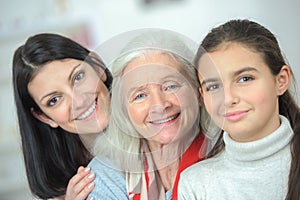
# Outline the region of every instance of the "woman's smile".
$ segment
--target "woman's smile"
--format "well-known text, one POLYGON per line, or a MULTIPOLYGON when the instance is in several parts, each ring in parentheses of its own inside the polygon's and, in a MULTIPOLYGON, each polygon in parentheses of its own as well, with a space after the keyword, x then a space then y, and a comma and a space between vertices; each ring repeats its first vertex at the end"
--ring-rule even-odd
POLYGON ((83 120, 88 118, 89 117, 93 114, 93 115, 97 112, 95 112, 97 109, 96 110, 97 106, 97 98, 89 107, 85 112, 76 118, 74 119, 77 120, 83 120))
POLYGON ((154 125, 168 124, 172 123, 179 117, 180 113, 177 113, 177 114, 170 116, 164 119, 160 119, 151 121, 149 123, 153 124, 154 125))

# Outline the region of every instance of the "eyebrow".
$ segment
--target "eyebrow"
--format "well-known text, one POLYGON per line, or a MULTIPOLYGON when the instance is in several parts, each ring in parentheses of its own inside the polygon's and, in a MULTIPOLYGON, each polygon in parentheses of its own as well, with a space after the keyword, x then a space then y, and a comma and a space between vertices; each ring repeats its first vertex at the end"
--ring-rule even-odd
POLYGON ((68 80, 69 81, 71 81, 72 75, 76 69, 80 66, 81 66, 81 63, 79 64, 75 66, 74 66, 69 75, 68 80))
POLYGON ((43 100, 44 99, 47 97, 52 95, 56 93, 57 92, 51 92, 51 93, 44 95, 40 100, 41 104, 43 100))
POLYGON ((241 68, 243 69, 238 70, 233 73, 234 76, 237 76, 242 73, 250 71, 256 71, 258 70, 252 67, 246 66, 248 67, 241 68))
POLYGON ((151 81, 143 83, 141 86, 133 87, 131 87, 128 93, 130 93, 136 90, 138 90, 145 89, 148 85, 153 84, 162 84, 169 81, 182 81, 182 77, 185 78, 184 75, 183 75, 179 72, 181 74, 179 77, 176 73, 175 75, 173 74, 162 77, 159 79, 155 81, 151 81))
MULTIPOLYGON (((258 70, 252 67, 246 66, 248 67, 245 67, 234 72, 233 71, 233 75, 234 77, 239 75, 245 72, 252 71, 256 71, 258 70)), ((209 78, 204 80, 201 82, 201 86, 202 85, 206 84, 210 82, 215 82, 221 79, 215 78, 209 78)))
MULTIPOLYGON (((73 68, 70 73, 68 77, 68 81, 71 81, 72 75, 77 68, 81 66, 81 63, 77 65, 73 67, 73 68)), ((51 93, 44 95, 40 100, 40 102, 42 102, 44 98, 47 98, 45 97, 50 96, 56 93, 57 92, 51 92, 51 93)))
POLYGON ((132 93, 137 91, 145 89, 147 86, 148 84, 149 86, 148 82, 147 84, 145 84, 141 86, 137 87, 133 87, 128 90, 127 95, 128 97, 131 96, 132 93))
POLYGON ((207 79, 206 79, 201 82, 201 86, 211 82, 215 82, 221 79, 213 78, 209 78, 207 79))

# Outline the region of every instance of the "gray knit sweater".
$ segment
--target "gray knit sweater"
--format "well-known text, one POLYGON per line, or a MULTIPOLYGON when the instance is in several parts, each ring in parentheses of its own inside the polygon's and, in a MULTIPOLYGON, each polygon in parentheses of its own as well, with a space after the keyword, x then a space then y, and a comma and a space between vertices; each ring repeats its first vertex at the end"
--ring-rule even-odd
POLYGON ((253 142, 243 143, 234 142, 225 132, 223 138, 226 146, 224 151, 217 156, 200 162, 186 169, 181 175, 178 191, 179 199, 194 200, 192 199, 211 200, 244 200, 248 199, 255 200, 284 200, 287 192, 288 180, 291 158, 290 147, 290 143, 293 133, 288 120, 284 117, 280 115, 281 121, 281 125, 276 131, 262 139, 253 142))

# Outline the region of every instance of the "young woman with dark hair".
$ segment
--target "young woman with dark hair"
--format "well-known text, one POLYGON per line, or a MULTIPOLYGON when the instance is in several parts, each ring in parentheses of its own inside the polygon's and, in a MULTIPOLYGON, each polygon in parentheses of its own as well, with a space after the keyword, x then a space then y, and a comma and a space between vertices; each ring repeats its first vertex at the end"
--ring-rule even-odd
POLYGON ((92 157, 89 151, 95 137, 107 127, 110 104, 110 94, 109 89, 112 82, 112 77, 109 71, 97 55, 70 39, 57 34, 38 34, 31 37, 15 51, 13 59, 13 83, 14 95, 22 143, 22 147, 28 181, 32 193, 39 198, 45 199, 59 197, 66 199, 84 199, 93 188, 94 175, 88 169, 79 166, 87 166, 92 157))

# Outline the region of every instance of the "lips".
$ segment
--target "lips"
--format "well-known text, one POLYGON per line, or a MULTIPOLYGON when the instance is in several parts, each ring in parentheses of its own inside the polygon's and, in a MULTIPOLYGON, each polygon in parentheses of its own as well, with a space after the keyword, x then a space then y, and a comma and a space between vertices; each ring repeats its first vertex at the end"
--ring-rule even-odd
POLYGON ((149 122, 152 124, 158 125, 161 124, 169 122, 177 118, 180 114, 181 113, 177 113, 177 114, 167 117, 169 118, 162 119, 151 121, 149 122))
POLYGON ((75 119, 76 120, 83 120, 89 117, 93 113, 96 108, 96 104, 97 106, 96 101, 98 100, 95 100, 89 108, 82 114, 75 119))
POLYGON ((244 111, 230 112, 229 112, 224 115, 224 116, 227 121, 231 121, 233 122, 238 121, 244 117, 248 112, 248 110, 244 111))

